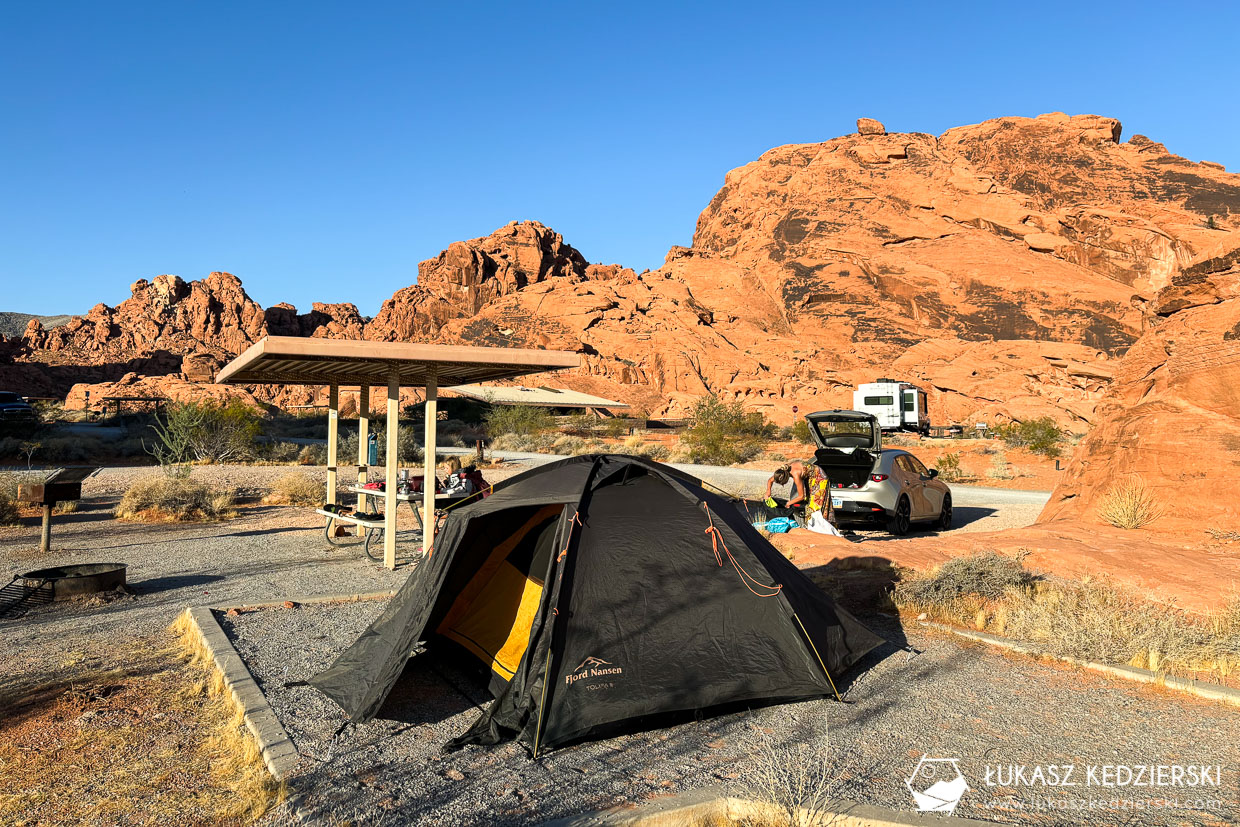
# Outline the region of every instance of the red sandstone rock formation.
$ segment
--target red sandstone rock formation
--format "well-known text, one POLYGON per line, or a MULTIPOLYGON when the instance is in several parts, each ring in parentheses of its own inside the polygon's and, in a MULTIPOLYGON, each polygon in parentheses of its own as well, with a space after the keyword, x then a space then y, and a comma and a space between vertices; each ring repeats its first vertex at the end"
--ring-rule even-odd
MULTIPOLYGON (((1120 123, 1108 118, 1054 114, 1032 118, 1003 118, 934 135, 887 133, 881 124, 862 118, 855 133, 818 144, 779 147, 727 175, 723 186, 699 218, 692 247, 672 247, 662 268, 640 274, 617 265, 592 265, 555 232, 535 222, 509 224, 488 236, 452 245, 420 266, 417 284, 397 292, 368 324, 352 305, 318 305, 301 316, 288 304, 260 309, 227 273, 188 283, 170 275, 135 284, 132 298, 48 332, 33 324, 0 371, 2 382, 117 379, 122 373, 202 375, 203 356, 223 361, 267 333, 561 348, 582 352, 585 367, 556 381, 646 408, 654 414, 679 412, 703 392, 739 399, 780 422, 792 420, 792 409, 849 406, 853 384, 887 374, 916 380, 929 388, 935 421, 1004 420, 1050 415, 1083 432, 1110 381, 1116 362, 1154 319, 1154 296, 1203 256, 1226 257, 1240 247, 1240 176, 1180 158, 1142 135, 1120 144, 1120 123)), ((309 398, 309 391, 283 390, 281 400, 309 398)))
POLYGON ((1151 527, 1166 530, 1181 529, 1195 541, 1207 527, 1234 531, 1240 521, 1240 252, 1207 260, 1178 272, 1152 303, 1159 320, 1118 362, 1110 391, 1099 406, 1097 423, 1075 451, 1039 522, 1080 521, 1100 523, 1096 509, 1114 485, 1128 481, 1141 482, 1162 506, 1165 516, 1151 527))

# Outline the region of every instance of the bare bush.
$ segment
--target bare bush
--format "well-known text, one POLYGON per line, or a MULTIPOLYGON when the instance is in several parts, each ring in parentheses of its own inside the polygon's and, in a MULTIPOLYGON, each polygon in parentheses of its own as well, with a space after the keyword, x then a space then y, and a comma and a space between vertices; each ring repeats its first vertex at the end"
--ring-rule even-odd
POLYGON ((175 521, 180 522, 207 522, 221 520, 234 515, 235 493, 229 489, 218 490, 203 482, 191 478, 162 475, 139 479, 125 492, 115 511, 117 519, 144 522, 175 521))
POLYGON ((946 605, 961 597, 972 596, 985 600, 996 600, 1005 596, 1010 589, 1026 588, 1035 581, 1035 576, 1023 567, 1022 559, 1005 556, 989 550, 954 558, 931 572, 915 574, 896 585, 895 596, 896 602, 922 608, 932 608, 946 605))
POLYGON ((1162 510, 1156 498, 1139 479, 1130 479, 1116 483, 1104 493, 1097 509, 1098 516, 1106 522, 1118 528, 1132 530, 1140 528, 1158 519, 1162 514, 1162 510))
POLYGON ((304 506, 320 506, 325 500, 325 486, 320 480, 301 472, 291 472, 281 476, 274 484, 271 493, 263 500, 268 503, 304 506))
POLYGON ((837 821, 841 802, 839 796, 842 774, 832 753, 828 737, 808 734, 783 749, 779 749, 771 736, 762 737, 756 750, 751 754, 743 792, 748 797, 771 806, 770 818, 752 819, 745 823, 759 822, 771 827, 820 827, 837 821))
POLYGON ((1008 461, 1002 454, 996 453, 992 459, 990 468, 987 472, 987 476, 992 479, 1003 480, 1010 480, 1014 476, 1012 472, 1008 461))

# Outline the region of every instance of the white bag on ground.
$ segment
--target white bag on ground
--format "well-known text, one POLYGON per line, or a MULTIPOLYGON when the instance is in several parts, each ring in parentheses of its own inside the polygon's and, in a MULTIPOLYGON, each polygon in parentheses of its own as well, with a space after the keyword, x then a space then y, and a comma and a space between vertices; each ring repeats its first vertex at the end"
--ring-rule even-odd
POLYGON ((806 525, 807 529, 817 533, 840 537, 842 536, 836 527, 830 523, 820 511, 814 511, 810 515, 806 525))

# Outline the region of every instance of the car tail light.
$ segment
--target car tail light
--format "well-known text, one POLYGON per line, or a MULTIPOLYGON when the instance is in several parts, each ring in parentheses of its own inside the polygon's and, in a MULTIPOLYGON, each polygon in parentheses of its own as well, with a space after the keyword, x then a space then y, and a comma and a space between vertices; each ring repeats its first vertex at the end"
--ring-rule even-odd
POLYGON ((888 479, 890 475, 884 474, 870 474, 870 480, 876 482, 882 482, 888 479))

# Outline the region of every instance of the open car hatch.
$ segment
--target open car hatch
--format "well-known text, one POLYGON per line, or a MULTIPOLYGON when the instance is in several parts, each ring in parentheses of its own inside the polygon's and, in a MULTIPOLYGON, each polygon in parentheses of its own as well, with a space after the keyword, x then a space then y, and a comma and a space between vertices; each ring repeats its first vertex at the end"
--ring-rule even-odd
POLYGON ((818 448, 842 449, 846 451, 859 448, 876 453, 882 450, 882 432, 876 416, 869 413, 847 410, 830 410, 807 414, 805 418, 809 424, 811 436, 818 448))

